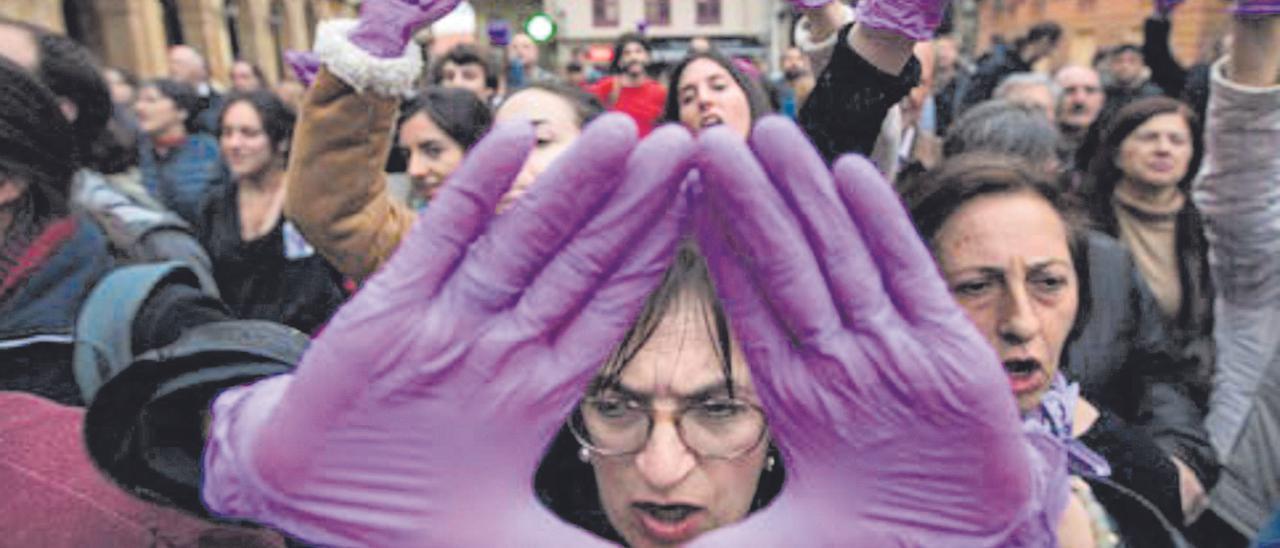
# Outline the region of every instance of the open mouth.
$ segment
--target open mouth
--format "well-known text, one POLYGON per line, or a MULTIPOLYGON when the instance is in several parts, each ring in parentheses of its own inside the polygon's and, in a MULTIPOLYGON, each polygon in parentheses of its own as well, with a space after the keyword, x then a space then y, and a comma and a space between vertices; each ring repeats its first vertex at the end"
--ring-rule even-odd
POLYGON ((676 543, 688 540, 698 533, 703 513, 701 507, 682 504, 660 504, 644 502, 637 502, 632 505, 639 515, 641 524, 646 534, 665 543, 676 543))
POLYGON ((723 120, 717 115, 711 115, 703 117, 700 121, 700 127, 704 129, 707 128, 724 124, 723 120))
POLYGON ((1014 393, 1019 395, 1039 390, 1047 381, 1047 375, 1042 364, 1037 360, 1028 358, 1026 359, 1016 359, 1003 361, 1004 367, 1014 393))
POLYGON ((635 507, 658 520, 670 523, 679 522, 700 508, 693 506, 680 504, 668 505, 662 505, 650 503, 635 503, 635 507))

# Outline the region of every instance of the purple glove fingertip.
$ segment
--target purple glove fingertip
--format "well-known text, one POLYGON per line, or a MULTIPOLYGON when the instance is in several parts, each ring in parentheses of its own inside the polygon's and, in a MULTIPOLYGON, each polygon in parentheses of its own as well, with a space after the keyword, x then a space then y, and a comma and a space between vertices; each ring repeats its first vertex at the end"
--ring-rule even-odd
POLYGON ((418 30, 448 14, 459 4, 461 0, 364 0, 361 5, 358 25, 349 36, 351 41, 370 54, 377 57, 390 58, 401 56, 412 37, 418 30))
POLYGON ((284 53, 284 59, 297 78, 304 86, 309 87, 318 73, 321 66, 321 62, 318 56, 311 52, 289 50, 284 53))
POLYGON ((926 41, 932 39, 934 31, 941 22, 948 2, 947 0, 863 0, 856 7, 856 21, 871 28, 892 32, 919 41, 926 41))

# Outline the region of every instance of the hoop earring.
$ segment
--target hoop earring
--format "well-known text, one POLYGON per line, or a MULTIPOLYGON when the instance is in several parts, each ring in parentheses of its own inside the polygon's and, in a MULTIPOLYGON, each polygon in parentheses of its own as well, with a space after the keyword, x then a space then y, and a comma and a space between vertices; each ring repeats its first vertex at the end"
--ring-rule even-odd
POLYGON ((579 448, 577 454, 578 458, 581 462, 585 464, 589 464, 591 460, 591 452, 587 447, 583 446, 579 448))

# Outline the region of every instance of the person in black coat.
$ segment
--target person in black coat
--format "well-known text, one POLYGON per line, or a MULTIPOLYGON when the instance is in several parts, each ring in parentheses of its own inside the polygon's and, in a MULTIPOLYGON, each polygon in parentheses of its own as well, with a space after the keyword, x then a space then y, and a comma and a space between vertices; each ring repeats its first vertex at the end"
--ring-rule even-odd
POLYGON ((1051 54, 1057 47, 1063 30, 1057 23, 1045 22, 1033 26, 1026 35, 1016 40, 1011 47, 996 46, 978 61, 974 74, 970 77, 966 88, 960 92, 960 100, 955 112, 957 117, 970 107, 991 98, 996 88, 1004 78, 1012 74, 1032 71, 1033 65, 1041 59, 1051 54))
POLYGON ((285 190, 283 171, 294 116, 280 101, 266 90, 230 96, 220 118, 220 146, 234 184, 214 185, 203 201, 197 235, 210 255, 219 292, 238 318, 276 321, 308 333, 320 328, 346 297, 341 275, 311 247, 282 215, 285 190))

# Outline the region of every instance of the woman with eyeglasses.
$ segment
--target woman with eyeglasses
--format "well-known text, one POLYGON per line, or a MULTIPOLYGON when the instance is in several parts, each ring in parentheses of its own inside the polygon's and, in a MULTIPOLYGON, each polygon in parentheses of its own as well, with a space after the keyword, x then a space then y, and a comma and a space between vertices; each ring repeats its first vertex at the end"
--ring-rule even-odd
POLYGON ((634 546, 666 545, 686 541, 701 533, 737 521, 768 504, 780 491, 786 474, 780 456, 769 440, 767 422, 740 347, 730 334, 724 310, 717 300, 705 260, 694 245, 686 243, 617 349, 597 374, 540 467, 534 483, 540 499, 562 518, 604 538, 634 546))

